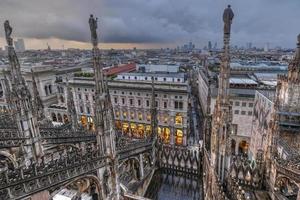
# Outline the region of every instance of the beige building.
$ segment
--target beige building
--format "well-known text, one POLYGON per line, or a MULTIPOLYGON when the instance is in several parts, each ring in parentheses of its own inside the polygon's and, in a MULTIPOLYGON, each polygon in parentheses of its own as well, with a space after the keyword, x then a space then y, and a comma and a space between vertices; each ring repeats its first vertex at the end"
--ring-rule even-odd
MULTIPOLYGON (((151 78, 154 77, 155 97, 156 104, 158 111, 158 132, 160 137, 164 143, 182 145, 187 145, 188 131, 189 127, 188 122, 189 87, 184 73, 123 73, 118 75, 115 79, 108 82, 111 99, 114 110, 116 127, 120 133, 127 135, 131 137, 139 138, 143 137, 151 132, 151 115, 150 111, 151 107, 151 99, 152 83, 151 78)), ((72 91, 78 117, 82 125, 89 129, 94 129, 94 102, 95 98, 94 83, 93 79, 89 77, 74 77, 68 81, 72 91)), ((64 122, 64 117, 67 113, 66 103, 67 96, 66 84, 64 80, 59 87, 61 88, 58 95, 58 104, 52 105, 49 109, 53 121, 64 122)))

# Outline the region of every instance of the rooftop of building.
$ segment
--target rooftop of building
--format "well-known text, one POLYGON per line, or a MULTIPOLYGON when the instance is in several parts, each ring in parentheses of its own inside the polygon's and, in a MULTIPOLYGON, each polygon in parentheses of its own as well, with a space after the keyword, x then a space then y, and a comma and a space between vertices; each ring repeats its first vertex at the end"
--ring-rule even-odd
POLYGON ((276 93, 276 92, 275 88, 274 90, 257 90, 257 92, 264 96, 269 100, 272 102, 274 102, 276 93))

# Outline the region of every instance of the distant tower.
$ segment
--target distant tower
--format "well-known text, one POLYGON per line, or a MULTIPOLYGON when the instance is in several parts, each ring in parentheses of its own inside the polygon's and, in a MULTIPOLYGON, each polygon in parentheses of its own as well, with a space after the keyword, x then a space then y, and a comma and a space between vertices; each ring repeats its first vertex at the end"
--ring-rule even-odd
POLYGON ((269 51, 269 48, 270 44, 268 43, 266 43, 264 47, 264 51, 267 52, 269 51))
POLYGON ((212 49, 212 44, 210 40, 208 43, 208 50, 211 51, 212 49))
POLYGON ((12 105, 11 106, 15 113, 16 120, 19 132, 23 137, 27 138, 24 146, 25 154, 25 164, 29 164, 28 160, 32 158, 35 160, 39 157, 43 155, 43 150, 41 144, 40 137, 40 133, 37 121, 37 117, 35 112, 33 112, 32 98, 28 88, 26 86, 24 78, 22 77, 20 65, 15 51, 13 45, 13 40, 11 36, 12 29, 7 19, 4 24, 5 31, 6 35, 6 39, 8 47, 8 54, 10 65, 11 93, 10 91, 11 101, 12 105))

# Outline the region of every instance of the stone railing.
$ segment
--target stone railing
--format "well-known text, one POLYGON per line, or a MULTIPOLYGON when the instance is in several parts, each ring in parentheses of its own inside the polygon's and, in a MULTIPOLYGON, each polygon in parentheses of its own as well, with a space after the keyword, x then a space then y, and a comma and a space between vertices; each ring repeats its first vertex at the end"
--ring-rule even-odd
POLYGON ((198 174, 199 172, 200 160, 199 155, 199 151, 195 149, 190 149, 186 147, 180 147, 168 145, 160 145, 159 147, 159 151, 158 156, 159 166, 162 168, 170 169, 187 173, 198 174))
POLYGON ((27 166, 22 166, 15 169, 11 169, 7 168, 4 171, 0 172, 0 199, 21 199, 34 193, 44 190, 48 190, 53 187, 59 186, 59 185, 67 182, 77 177, 85 174, 94 172, 95 170, 105 166, 106 161, 106 157, 100 155, 100 151, 97 149, 92 150, 88 149, 84 154, 78 151, 74 151, 60 154, 56 159, 53 158, 46 162, 45 159, 40 159, 36 162, 32 162, 27 166))
POLYGON ((80 130, 75 132, 69 129, 46 128, 45 128, 40 130, 41 138, 45 144, 59 144, 66 143, 83 142, 96 141, 96 135, 91 133, 89 133, 83 130, 80 130))
POLYGON ((276 157, 275 156, 274 161, 276 168, 277 172, 278 172, 289 177, 297 182, 300 182, 300 166, 299 162, 293 162, 290 160, 284 160, 276 157))
POLYGON ((8 129, 8 128, 6 129, 1 129, 0 132, 0 136, 1 140, 0 141, 0 148, 18 147, 25 143, 25 140, 29 138, 21 137, 17 129, 12 129, 14 128, 8 129))

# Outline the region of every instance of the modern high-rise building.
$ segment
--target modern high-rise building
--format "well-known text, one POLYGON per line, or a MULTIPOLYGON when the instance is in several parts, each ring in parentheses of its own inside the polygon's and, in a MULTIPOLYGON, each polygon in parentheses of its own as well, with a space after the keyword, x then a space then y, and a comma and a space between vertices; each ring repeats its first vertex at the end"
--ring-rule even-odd
POLYGON ((14 42, 15 49, 17 52, 21 52, 25 51, 25 47, 24 40, 19 38, 20 39, 16 39, 18 40, 14 42))

